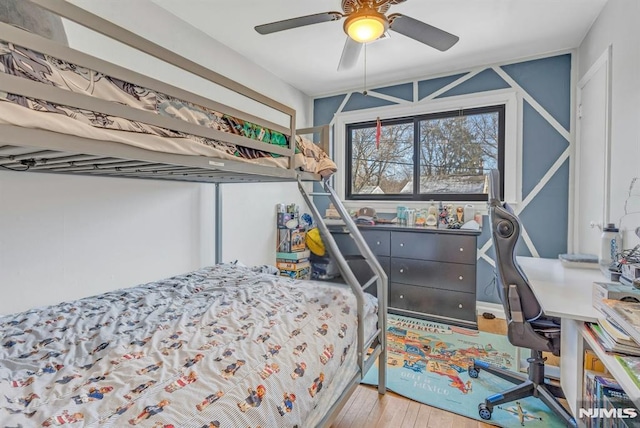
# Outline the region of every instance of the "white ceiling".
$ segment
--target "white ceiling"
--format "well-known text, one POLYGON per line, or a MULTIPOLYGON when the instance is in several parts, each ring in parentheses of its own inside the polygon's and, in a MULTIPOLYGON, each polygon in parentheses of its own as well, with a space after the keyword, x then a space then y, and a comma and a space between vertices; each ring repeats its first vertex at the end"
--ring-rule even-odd
MULTIPOLYGON (((461 40, 447 52, 441 52, 392 31, 389 38, 368 45, 366 67, 367 87, 385 85, 409 80, 415 77, 431 76, 463 70, 475 66, 519 59, 578 47, 580 43, 607 0, 408 0, 402 4, 391 6, 389 13, 402 13, 459 36, 461 40)), ((254 29, 255 25, 306 15, 331 11, 341 11, 339 0, 151 0, 160 6, 256 63, 310 96, 328 95, 351 89, 364 87, 364 50, 353 70, 337 72, 337 68, 346 37, 342 27, 344 20, 317 24, 267 35, 259 35, 254 29)))

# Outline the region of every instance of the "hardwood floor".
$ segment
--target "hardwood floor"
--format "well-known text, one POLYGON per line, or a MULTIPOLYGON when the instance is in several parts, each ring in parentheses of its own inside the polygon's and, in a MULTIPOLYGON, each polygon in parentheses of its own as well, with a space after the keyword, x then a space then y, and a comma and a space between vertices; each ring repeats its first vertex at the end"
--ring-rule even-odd
MULTIPOLYGON (((365 385, 359 385, 350 398, 332 425, 331 428, 385 428, 389 427, 408 428, 488 428, 495 426, 472 419, 419 403, 389 391, 384 395, 378 395, 376 387, 365 385)), ((488 320, 478 317, 479 330, 499 334, 506 334, 506 322, 501 319, 488 320)))
POLYGON ((368 385, 359 385, 334 422, 330 427, 335 428, 386 428, 390 427, 407 428, 488 428, 495 426, 413 401, 389 391, 384 395, 379 395, 376 388, 368 385))

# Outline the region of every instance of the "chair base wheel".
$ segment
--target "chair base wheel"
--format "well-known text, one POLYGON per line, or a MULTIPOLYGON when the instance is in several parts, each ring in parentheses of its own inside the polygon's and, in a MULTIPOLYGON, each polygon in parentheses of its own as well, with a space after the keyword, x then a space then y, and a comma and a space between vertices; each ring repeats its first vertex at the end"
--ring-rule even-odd
POLYGON ((469 366, 468 369, 468 373, 469 377, 474 378, 478 378, 480 369, 474 366, 469 366))
POLYGON ((487 407, 485 403, 479 403, 478 408, 479 416, 484 420, 490 420, 492 415, 492 411, 487 407))

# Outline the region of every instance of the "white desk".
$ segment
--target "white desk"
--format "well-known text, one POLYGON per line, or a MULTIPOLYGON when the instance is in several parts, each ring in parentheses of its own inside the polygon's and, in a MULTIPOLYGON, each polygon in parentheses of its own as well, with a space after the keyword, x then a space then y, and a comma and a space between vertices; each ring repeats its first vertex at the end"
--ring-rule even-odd
POLYGON ((578 400, 582 400, 582 389, 584 344, 581 332, 585 321, 592 322, 597 322, 597 318, 603 316, 592 306, 592 283, 608 281, 598 269, 572 268, 565 268, 558 259, 547 259, 527 257, 517 257, 518 262, 525 273, 536 296, 546 315, 561 318, 561 347, 560 370, 561 385, 573 415, 577 416, 578 400))

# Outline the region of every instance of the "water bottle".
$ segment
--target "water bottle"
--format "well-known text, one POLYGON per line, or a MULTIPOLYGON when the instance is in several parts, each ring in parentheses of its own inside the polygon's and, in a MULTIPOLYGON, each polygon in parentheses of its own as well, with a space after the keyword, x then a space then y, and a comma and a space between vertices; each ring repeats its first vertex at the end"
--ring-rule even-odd
POLYGON ((622 248, 621 236, 618 229, 614 223, 609 223, 602 229, 601 240, 601 244, 599 258, 599 265, 602 272, 609 278, 610 276, 610 272, 609 268, 613 262, 617 262, 619 254, 622 248))

